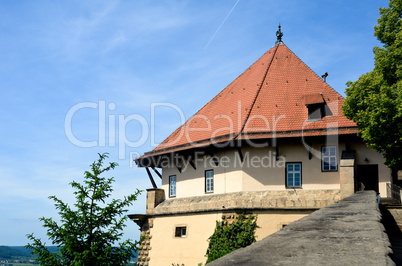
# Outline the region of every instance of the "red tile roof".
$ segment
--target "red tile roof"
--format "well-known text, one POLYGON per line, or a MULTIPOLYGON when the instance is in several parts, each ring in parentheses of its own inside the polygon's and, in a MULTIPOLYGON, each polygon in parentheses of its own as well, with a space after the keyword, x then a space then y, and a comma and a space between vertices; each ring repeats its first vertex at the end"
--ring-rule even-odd
POLYGON ((151 152, 145 154, 144 157, 208 145, 215 142, 227 141, 233 139, 254 139, 263 138, 313 136, 333 134, 357 134, 357 125, 343 116, 341 108, 344 98, 332 88, 317 75, 284 44, 280 43, 268 51, 230 84, 225 88, 151 152), (323 102, 327 104, 333 114, 318 121, 308 121, 308 110, 306 105, 323 102))

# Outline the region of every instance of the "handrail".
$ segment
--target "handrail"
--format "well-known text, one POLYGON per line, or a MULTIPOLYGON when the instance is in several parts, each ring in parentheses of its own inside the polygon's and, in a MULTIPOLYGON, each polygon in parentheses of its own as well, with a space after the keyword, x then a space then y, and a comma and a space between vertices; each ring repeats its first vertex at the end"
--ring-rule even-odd
POLYGON ((402 188, 395 184, 391 183, 387 183, 387 197, 392 198, 398 201, 399 204, 401 204, 401 192, 402 188))

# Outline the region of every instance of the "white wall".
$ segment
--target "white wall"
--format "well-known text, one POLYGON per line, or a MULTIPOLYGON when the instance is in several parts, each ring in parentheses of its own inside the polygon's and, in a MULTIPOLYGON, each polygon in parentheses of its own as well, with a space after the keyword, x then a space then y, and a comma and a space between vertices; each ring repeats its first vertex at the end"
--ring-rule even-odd
MULTIPOLYGON (((162 171, 163 176, 162 181, 162 188, 165 190, 166 198, 169 198, 169 186, 168 181, 170 175, 176 175, 177 181, 177 185, 176 198, 182 197, 199 196, 205 195, 205 170, 214 169, 214 193, 216 194, 243 191, 286 190, 285 183, 285 162, 302 162, 302 189, 306 190, 327 189, 340 189, 339 180, 339 170, 334 172, 321 172, 321 162, 320 153, 322 145, 336 145, 336 142, 322 143, 316 142, 311 145, 312 156, 310 160, 308 150, 303 144, 297 143, 279 144, 279 160, 275 160, 275 147, 270 147, 256 148, 252 147, 242 148, 242 152, 245 159, 242 163, 236 149, 232 149, 214 154, 219 158, 219 166, 216 166, 209 155, 201 155, 197 157, 195 170, 188 162, 181 162, 182 171, 181 174, 175 166, 166 167, 162 171)), ((364 159, 368 158, 370 164, 378 164, 379 168, 380 184, 380 193, 386 196, 386 182, 390 182, 390 170, 383 164, 384 160, 381 154, 371 150, 362 143, 352 143, 349 148, 357 151, 356 164, 365 164, 364 159)), ((344 143, 338 143, 338 164, 343 150, 346 150, 344 143)))

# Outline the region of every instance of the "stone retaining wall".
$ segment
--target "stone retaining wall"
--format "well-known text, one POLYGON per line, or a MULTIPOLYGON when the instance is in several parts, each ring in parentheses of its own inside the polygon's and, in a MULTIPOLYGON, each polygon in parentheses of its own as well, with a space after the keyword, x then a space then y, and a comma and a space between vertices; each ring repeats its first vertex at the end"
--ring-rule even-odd
POLYGON ((272 209, 317 209, 331 204, 340 200, 339 190, 285 190, 283 191, 272 191, 240 192, 192 197, 185 198, 169 199, 164 201, 155 207, 153 211, 153 215, 174 214, 193 212, 214 211, 228 209, 272 209))
POLYGON ((359 192, 336 203, 321 209, 287 226, 283 229, 245 248, 237 250, 209 264, 213 266, 234 265, 294 265, 396 265, 388 256, 392 253, 389 240, 381 221, 381 216, 376 199, 376 193, 372 191, 359 192))

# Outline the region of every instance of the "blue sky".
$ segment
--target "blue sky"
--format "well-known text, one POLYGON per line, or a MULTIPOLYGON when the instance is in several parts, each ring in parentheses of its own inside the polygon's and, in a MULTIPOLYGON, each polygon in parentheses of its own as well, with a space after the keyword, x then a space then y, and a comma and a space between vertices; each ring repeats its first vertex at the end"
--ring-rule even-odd
MULTIPOLYGON (((131 163, 134 157, 152 149, 182 123, 182 118, 188 118, 240 74, 266 51, 275 45, 278 23, 282 25, 284 43, 318 74, 329 73, 327 81, 333 88, 344 95, 345 83, 356 79, 373 68, 372 47, 380 45, 373 35, 373 28, 379 16, 378 8, 388 6, 386 0, 249 0, 228 0, 102 1, 17 1, 5 0, 0 2, 0 203, 0 245, 23 245, 27 243, 26 234, 32 233, 46 241, 46 232, 38 218, 43 216, 58 218, 53 203, 47 196, 54 195, 69 203, 74 203, 70 181, 83 181, 83 174, 97 157, 97 153, 110 152, 110 161, 118 162, 120 166, 110 174, 116 178, 114 197, 120 198, 131 193, 137 188, 144 190, 151 187, 145 169, 139 169, 131 163)), ((130 209, 129 213, 145 213, 145 192, 130 209)), ((138 226, 130 221, 125 230, 125 238, 139 238, 138 226)))

